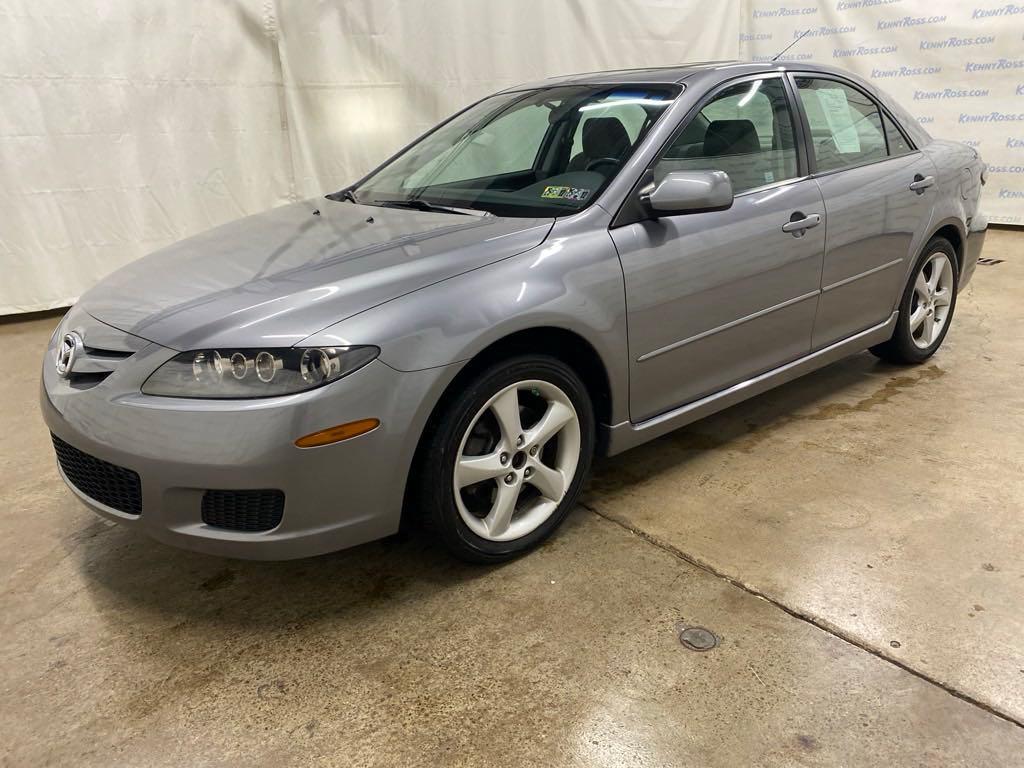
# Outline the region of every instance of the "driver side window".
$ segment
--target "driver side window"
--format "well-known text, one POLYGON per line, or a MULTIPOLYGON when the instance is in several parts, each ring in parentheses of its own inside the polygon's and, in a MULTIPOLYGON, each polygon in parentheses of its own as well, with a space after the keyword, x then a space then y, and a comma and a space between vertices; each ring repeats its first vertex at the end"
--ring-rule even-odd
POLYGON ((677 134, 654 167, 655 183, 660 182, 667 173, 674 171, 705 170, 721 170, 729 174, 735 193, 799 176, 793 122, 784 86, 780 77, 744 82, 725 89, 710 102, 677 134))

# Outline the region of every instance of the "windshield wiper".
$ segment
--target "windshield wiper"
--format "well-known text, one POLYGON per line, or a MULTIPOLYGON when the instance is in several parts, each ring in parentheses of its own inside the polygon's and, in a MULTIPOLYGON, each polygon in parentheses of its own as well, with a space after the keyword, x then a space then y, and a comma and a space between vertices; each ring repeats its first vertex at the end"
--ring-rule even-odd
POLYGON ((346 188, 338 192, 325 195, 327 199, 335 201, 348 201, 354 204, 359 204, 359 202, 351 188, 346 188))
POLYGON ((404 208, 423 211, 475 216, 488 216, 488 212, 479 210, 438 205, 418 198, 410 199, 393 199, 377 200, 369 204, 378 205, 383 207, 404 208))

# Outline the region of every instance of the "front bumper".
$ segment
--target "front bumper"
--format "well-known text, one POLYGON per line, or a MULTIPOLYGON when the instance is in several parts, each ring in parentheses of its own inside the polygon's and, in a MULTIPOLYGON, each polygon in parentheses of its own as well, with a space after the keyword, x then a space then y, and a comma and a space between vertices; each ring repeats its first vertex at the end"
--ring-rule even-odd
MULTIPOLYGON (((41 404, 44 418, 53 435, 92 457, 137 472, 141 482, 142 511, 138 516, 126 514, 93 499, 69 482, 69 486, 95 512, 172 545, 228 557, 276 560, 310 556, 360 544, 398 531, 405 486, 417 442, 432 405, 455 372, 446 367, 411 373, 398 372, 378 360, 331 385, 297 395, 257 400, 193 400, 140 395, 139 386, 155 366, 175 353, 157 345, 145 346, 98 385, 82 389, 59 377, 53 364, 55 341, 44 359, 41 404), (278 488, 285 496, 282 522, 270 531, 251 533, 217 528, 202 522, 201 503, 206 490, 249 490, 278 488), (379 418, 380 427, 354 439, 317 448, 299 449, 293 443, 298 437, 335 425, 365 418, 379 418)), ((95 320, 73 310, 64 323, 95 324, 95 320)))

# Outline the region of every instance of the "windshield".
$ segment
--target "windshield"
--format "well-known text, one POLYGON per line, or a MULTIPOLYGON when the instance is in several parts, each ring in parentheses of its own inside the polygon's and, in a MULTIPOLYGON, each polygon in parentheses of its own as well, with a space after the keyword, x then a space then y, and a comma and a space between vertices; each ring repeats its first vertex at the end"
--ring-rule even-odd
POLYGON ((681 89, 674 86, 616 86, 558 86, 531 91, 500 94, 483 100, 438 128, 351 191, 361 204, 418 207, 440 206, 489 212, 504 216, 563 216, 577 212, 591 203, 614 177, 681 89))

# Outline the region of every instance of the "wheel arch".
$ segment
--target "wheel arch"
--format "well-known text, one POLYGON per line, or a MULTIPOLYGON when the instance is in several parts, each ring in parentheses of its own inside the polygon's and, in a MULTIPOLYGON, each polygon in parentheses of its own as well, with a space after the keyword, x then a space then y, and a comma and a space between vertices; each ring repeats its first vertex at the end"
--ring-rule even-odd
POLYGON ((608 369, 596 348, 586 338, 575 331, 559 326, 533 326, 508 333, 484 347, 467 360, 451 382, 447 385, 435 404, 428 419, 428 426, 451 401, 465 382, 493 363, 522 354, 534 354, 549 355, 566 363, 578 374, 586 387, 591 399, 597 424, 611 424, 613 410, 612 387, 608 369))
MULTIPOLYGON (((579 376, 586 387, 593 406, 598 438, 596 453, 603 454, 606 449, 604 442, 606 431, 600 427, 611 423, 613 411, 613 394, 609 371, 594 345, 577 332, 559 326, 535 326, 511 332, 490 343, 467 360, 441 393, 434 404, 419 436, 409 470, 411 476, 424 459, 424 445, 441 416, 473 377, 492 364, 523 354, 538 354, 551 356, 569 365, 579 376)), ((410 496, 416 484, 407 481, 402 513, 403 523, 407 518, 413 501, 410 496)))
POLYGON ((899 307, 907 284, 913 278, 915 266, 923 255, 928 244, 936 237, 941 237, 948 240, 953 246, 958 273, 962 275, 966 254, 965 246, 966 240, 965 228, 962 220, 956 217, 948 217, 930 225, 921 231, 929 233, 923 239, 915 241, 914 250, 910 252, 906 265, 903 281, 892 305, 892 311, 896 311, 899 307))
POLYGON ((962 274, 964 265, 965 247, 966 240, 963 223, 956 219, 951 218, 941 222, 937 228, 931 234, 926 241, 926 243, 937 237, 941 237, 949 241, 953 247, 956 256, 957 262, 958 273, 962 274))

